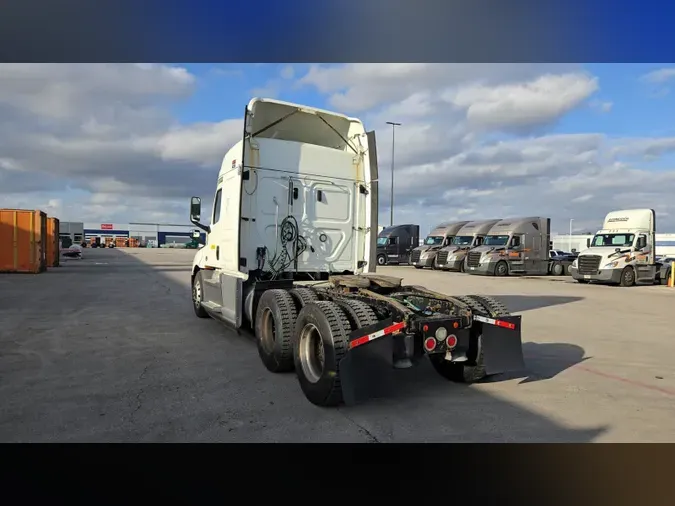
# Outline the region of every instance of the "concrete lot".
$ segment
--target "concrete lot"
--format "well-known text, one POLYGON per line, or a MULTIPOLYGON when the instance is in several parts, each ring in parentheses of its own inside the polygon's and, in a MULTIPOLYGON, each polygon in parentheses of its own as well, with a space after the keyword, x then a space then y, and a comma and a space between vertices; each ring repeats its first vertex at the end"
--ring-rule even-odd
POLYGON ((675 374, 671 361, 675 354, 675 331, 670 313, 675 305, 675 291, 664 287, 621 288, 579 285, 550 278, 532 279, 490 278, 389 266, 380 272, 404 277, 406 282, 452 294, 494 294, 514 311, 523 315, 526 373, 471 386, 452 384, 438 377, 428 364, 398 373, 400 394, 352 408, 320 409, 306 401, 293 374, 273 375, 262 367, 250 336, 237 334, 215 321, 195 318, 190 305, 189 268, 194 252, 182 250, 86 250, 83 261, 65 261, 61 267, 40 275, 0 275, 0 442, 128 442, 302 442, 671 442, 675 440, 675 374))

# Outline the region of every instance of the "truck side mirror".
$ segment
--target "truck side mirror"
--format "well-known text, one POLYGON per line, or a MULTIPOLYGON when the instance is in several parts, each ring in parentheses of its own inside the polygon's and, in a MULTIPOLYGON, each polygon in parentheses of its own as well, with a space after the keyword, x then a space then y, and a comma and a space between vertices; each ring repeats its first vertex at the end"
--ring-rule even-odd
POLYGON ((587 238, 586 243, 586 248, 590 248, 591 240, 590 238, 587 238))
POLYGON ((199 222, 201 215, 201 199, 198 197, 191 197, 190 216, 190 220, 194 222, 199 222))

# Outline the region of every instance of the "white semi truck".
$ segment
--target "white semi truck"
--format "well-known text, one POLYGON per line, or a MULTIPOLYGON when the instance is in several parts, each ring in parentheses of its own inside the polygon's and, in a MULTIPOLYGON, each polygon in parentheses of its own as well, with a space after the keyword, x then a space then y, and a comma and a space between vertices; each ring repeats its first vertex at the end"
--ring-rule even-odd
POLYGON ((225 155, 218 175, 209 225, 202 224, 201 198, 191 198, 190 222, 207 232, 206 245, 196 253, 192 267, 192 306, 199 318, 214 318, 235 327, 253 329, 260 359, 270 372, 296 371, 303 394, 314 404, 325 406, 353 403, 372 395, 375 386, 396 368, 411 366, 426 355, 438 373, 449 380, 471 382, 492 374, 524 369, 519 316, 512 316, 501 303, 487 296, 449 296, 417 286, 402 286, 401 279, 375 274, 378 221, 377 157, 374 132, 366 132, 361 121, 341 114, 275 100, 253 99, 247 104, 242 138, 225 155))
POLYGON ((580 283, 592 282, 625 286, 659 284, 660 266, 655 257, 655 211, 651 209, 615 210, 607 214, 602 227, 587 244, 588 248, 581 252, 570 268, 570 275, 580 283))

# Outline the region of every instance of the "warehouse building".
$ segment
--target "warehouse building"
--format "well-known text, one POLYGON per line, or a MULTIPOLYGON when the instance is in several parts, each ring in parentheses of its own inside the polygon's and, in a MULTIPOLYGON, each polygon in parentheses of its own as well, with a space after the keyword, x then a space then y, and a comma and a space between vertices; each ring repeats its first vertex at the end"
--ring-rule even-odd
MULTIPOLYGON (((141 244, 153 247, 158 247, 163 245, 184 244, 190 241, 195 227, 190 225, 147 223, 140 222, 128 223, 60 222, 60 234, 62 238, 68 237, 77 244, 83 241, 89 242, 93 238, 136 238, 141 244)), ((201 232, 201 240, 205 243, 205 234, 201 232)))

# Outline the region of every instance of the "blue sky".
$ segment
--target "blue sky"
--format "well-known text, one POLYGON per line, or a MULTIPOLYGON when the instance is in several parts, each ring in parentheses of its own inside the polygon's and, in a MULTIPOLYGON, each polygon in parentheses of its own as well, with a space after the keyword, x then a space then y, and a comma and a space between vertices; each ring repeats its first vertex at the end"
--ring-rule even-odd
MULTIPOLYGON (((207 206, 222 156, 240 136, 244 105, 254 96, 270 97, 338 111, 362 118, 377 133, 381 188, 389 190, 391 137, 386 121, 402 121, 396 137, 396 221, 420 220, 423 229, 451 219, 528 215, 551 216, 554 230, 566 231, 571 218, 579 228, 596 228, 608 210, 629 207, 655 207, 660 224, 675 233, 675 92, 675 64, 339 64, 197 64, 179 63, 147 65, 121 64, 4 64, 0 70, 0 195, 10 206, 43 208, 67 221, 185 221, 185 205, 191 195, 203 195, 207 206)), ((388 190, 380 196, 382 222, 389 216, 388 190)))

